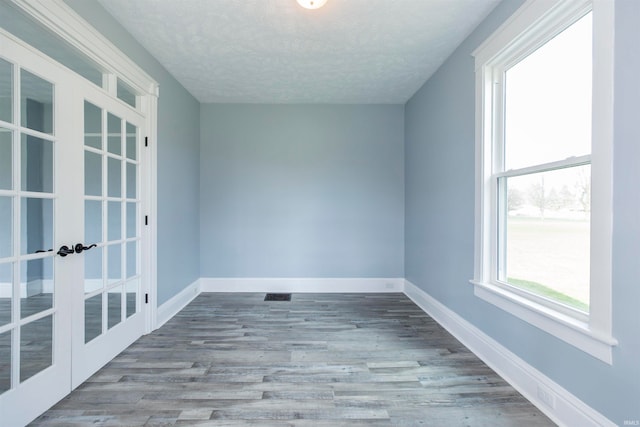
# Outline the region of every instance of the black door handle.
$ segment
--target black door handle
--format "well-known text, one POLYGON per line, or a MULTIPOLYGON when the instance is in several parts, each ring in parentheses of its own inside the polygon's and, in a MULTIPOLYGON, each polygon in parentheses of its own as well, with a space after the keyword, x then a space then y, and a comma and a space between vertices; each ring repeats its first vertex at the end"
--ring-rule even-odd
POLYGON ((66 257, 66 256, 74 253, 74 249, 69 247, 65 245, 61 246, 58 252, 56 253, 62 257, 66 257))
POLYGON ((88 246, 85 246, 81 243, 77 243, 75 246, 75 253, 77 253, 79 254, 86 250, 91 250, 89 249, 93 248, 98 246, 96 244, 92 244, 88 246))

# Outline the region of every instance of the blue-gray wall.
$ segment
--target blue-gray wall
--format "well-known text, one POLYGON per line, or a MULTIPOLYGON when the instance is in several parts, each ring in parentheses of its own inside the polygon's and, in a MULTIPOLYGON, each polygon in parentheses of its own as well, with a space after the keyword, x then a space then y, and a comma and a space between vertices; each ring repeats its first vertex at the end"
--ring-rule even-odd
POLYGON ((201 277, 403 277, 404 226, 403 105, 226 105, 206 104, 201 110, 201 277))
POLYGON ((158 249, 157 274, 158 304, 165 302, 199 277, 199 150, 200 124, 199 119, 200 103, 191 95, 95 0, 65 0, 65 2, 106 37, 157 81, 160 87, 160 96, 158 101, 157 194, 158 212, 157 225, 158 232, 157 245, 158 249))
POLYGON ((632 0, 616 1, 616 25, 614 179, 613 293, 614 335, 620 343, 614 350, 613 365, 608 365, 475 297, 469 281, 473 276, 474 226, 474 97, 474 61, 470 53, 518 8, 521 0, 507 0, 498 6, 405 106, 405 164, 406 172, 405 270, 406 278, 489 335, 592 407, 620 425, 626 420, 640 420, 640 287, 637 282, 640 275, 640 193, 637 188, 640 181, 640 130, 638 126, 640 91, 640 57, 638 48, 640 15, 640 2, 632 0))

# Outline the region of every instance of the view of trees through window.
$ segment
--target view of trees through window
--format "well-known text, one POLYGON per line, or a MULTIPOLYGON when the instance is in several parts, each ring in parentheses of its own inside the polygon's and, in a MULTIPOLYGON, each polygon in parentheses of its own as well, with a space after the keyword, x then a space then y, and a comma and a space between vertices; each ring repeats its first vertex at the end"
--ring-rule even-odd
POLYGON ((590 164, 577 167, 509 178, 505 178, 507 187, 506 243, 507 251, 507 282, 584 311, 588 311, 589 297, 590 233, 590 164))
POLYGON ((502 261, 500 280, 588 313, 589 305, 590 272, 591 144, 592 59, 591 14, 588 14, 505 72, 505 86, 503 170, 508 173, 498 179, 501 209, 500 234, 502 261))

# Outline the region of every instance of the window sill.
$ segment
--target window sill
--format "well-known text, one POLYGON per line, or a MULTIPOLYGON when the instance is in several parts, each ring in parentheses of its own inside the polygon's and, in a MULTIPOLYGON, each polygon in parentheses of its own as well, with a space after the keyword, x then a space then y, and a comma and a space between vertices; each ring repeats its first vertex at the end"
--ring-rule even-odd
POLYGON ((470 281, 474 286, 474 292, 476 296, 490 303, 556 337, 606 363, 612 364, 612 348, 617 345, 617 341, 612 337, 604 335, 590 329, 588 323, 584 322, 522 297, 494 284, 472 280, 470 281))

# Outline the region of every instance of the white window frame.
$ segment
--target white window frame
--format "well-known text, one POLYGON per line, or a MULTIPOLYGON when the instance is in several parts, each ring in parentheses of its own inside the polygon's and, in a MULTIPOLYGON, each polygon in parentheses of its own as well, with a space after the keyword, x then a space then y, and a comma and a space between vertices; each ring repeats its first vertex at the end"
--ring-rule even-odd
MULTIPOLYGON (((618 343, 612 336, 612 205, 613 129, 613 65, 614 3, 604 0, 529 0, 474 52, 476 76, 476 141, 475 254, 473 286, 475 295, 490 303, 607 363, 612 365, 612 348, 618 343), (498 281, 498 216, 497 176, 509 176, 508 172, 497 173, 497 157, 503 133, 503 91, 500 86, 506 69, 517 63, 589 12, 593 11, 593 67, 592 154, 575 160, 583 164, 591 164, 592 188, 591 202, 590 309, 587 315, 549 303, 498 281)), ((564 167, 572 161, 562 161, 543 166, 564 167)))

